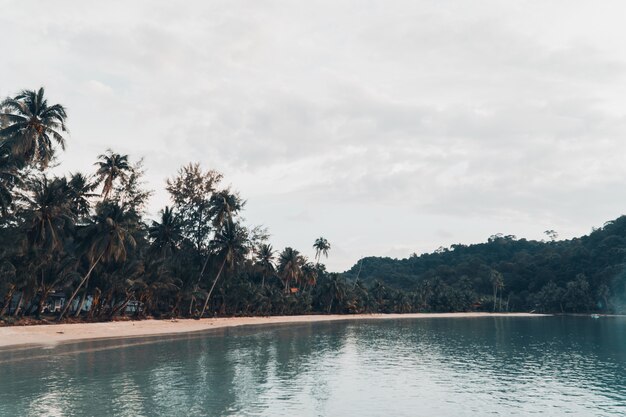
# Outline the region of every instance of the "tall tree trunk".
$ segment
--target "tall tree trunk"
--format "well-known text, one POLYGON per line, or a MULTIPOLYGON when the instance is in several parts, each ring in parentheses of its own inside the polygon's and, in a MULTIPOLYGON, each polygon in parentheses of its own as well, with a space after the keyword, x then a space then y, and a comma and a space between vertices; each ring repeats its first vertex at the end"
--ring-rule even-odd
POLYGON ((199 275, 198 280, 196 285, 198 285, 200 282, 202 278, 209 260, 209 255, 207 255, 204 263, 203 264, 202 268, 199 275))
POLYGON ((21 308, 24 296, 24 290, 22 290, 17 306, 13 313, 13 317, 17 317, 18 314, 21 308))
POLYGON ((226 261, 226 257, 225 257, 223 262, 213 283, 205 300, 205 302, 201 311, 199 318, 202 318, 206 309, 207 306, 212 293, 214 289, 216 284, 220 277, 224 268, 226 261))
POLYGON ((79 285, 72 294, 70 298, 67 302, 63 310, 59 316, 57 320, 60 321, 70 308, 71 304, 79 291, 83 285, 89 278, 93 270, 102 258, 104 254, 104 251, 92 265, 85 276, 81 281, 79 285))
POLYGON ((192 295, 189 305, 188 315, 190 318, 193 314, 192 315, 193 309, 193 307, 195 303, 195 296, 192 295))
POLYGON ((43 307, 48 296, 52 288, 53 287, 45 288, 47 287, 42 287, 41 294, 38 304, 36 312, 36 317, 40 317, 41 314, 43 310, 43 307))
POLYGON ((123 302, 119 305, 117 307, 113 308, 110 314, 110 318, 113 318, 118 312, 122 311, 122 316, 125 312, 125 309, 130 301, 133 295, 132 291, 129 295, 127 292, 127 295, 123 302))
POLYGON ((88 288, 89 280, 87 280, 81 299, 74 314, 74 317, 78 318, 79 317, 81 313, 88 294, 88 288))
POLYGON ((101 295, 101 291, 100 289, 96 287, 94 291, 94 296, 92 302, 91 307, 89 311, 88 316, 89 319, 93 319, 93 318, 96 313, 96 311, 99 307, 101 295))
POLYGON ((4 300, 4 304, 2 309, 0 312, 0 317, 4 316, 8 311, 14 294, 17 287, 15 285, 11 284, 10 288, 6 295, 4 300))

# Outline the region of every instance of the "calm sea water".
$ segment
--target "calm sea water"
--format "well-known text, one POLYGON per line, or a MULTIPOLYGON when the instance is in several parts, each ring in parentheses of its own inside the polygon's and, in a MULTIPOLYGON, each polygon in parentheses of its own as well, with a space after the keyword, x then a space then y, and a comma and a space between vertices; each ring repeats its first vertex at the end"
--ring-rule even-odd
POLYGON ((490 415, 601 416, 626 416, 626 318, 552 317, 538 318, 415 319, 379 321, 326 323, 240 329, 170 338, 81 343, 46 349, 0 352, 0 416, 387 416, 486 416, 490 415))

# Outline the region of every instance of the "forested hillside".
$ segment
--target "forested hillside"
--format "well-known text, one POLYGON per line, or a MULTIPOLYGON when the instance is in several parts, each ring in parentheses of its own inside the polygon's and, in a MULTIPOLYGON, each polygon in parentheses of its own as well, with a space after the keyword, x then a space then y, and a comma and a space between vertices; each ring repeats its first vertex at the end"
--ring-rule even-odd
POLYGON ((395 289, 423 294, 430 310, 465 309, 472 305, 480 309, 493 309, 494 297, 496 302, 495 309, 518 310, 532 310, 558 312, 622 311, 625 297, 626 216, 622 216, 585 236, 569 240, 532 241, 511 236, 493 235, 485 243, 466 245, 459 244, 430 253, 399 260, 390 258, 368 257, 361 260, 344 274, 348 280, 358 279, 367 285, 384 285, 395 289))

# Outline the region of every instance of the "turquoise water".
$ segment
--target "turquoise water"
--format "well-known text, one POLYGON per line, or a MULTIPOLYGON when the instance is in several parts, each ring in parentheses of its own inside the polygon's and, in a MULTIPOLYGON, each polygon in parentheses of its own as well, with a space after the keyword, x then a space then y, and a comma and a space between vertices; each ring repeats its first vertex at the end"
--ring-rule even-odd
POLYGON ((228 330, 168 338, 94 342, 65 345, 54 348, 0 352, 0 416, 413 416, 487 416, 491 415, 602 416, 626 416, 626 319, 577 317, 509 318, 488 318, 422 319, 323 323, 228 330))

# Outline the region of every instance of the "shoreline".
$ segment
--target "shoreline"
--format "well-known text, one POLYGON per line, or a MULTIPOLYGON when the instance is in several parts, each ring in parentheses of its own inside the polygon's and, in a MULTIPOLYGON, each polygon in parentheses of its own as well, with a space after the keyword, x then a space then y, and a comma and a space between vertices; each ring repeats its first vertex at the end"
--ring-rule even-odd
POLYGON ((64 343, 94 340, 134 338, 161 336, 169 336, 210 330, 254 325, 287 324, 342 321, 440 318, 469 318, 492 317, 540 317, 551 316, 547 314, 523 313, 483 313, 468 312, 464 313, 428 313, 382 314, 333 315, 270 316, 258 317, 240 317, 192 319, 121 321, 90 323, 71 323, 51 325, 11 326, 0 327, 0 350, 29 347, 51 347, 64 343))

